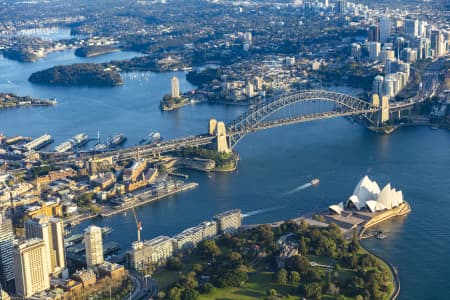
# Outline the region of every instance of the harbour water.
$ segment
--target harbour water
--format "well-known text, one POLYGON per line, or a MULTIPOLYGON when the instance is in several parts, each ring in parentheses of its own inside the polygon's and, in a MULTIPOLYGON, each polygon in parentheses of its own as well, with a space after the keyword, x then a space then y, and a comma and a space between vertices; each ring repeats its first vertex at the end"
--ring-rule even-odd
MULTIPOLYGON (((446 214, 450 211, 450 183, 448 178, 450 162, 450 132, 425 128, 406 128, 389 135, 378 135, 344 119, 332 119, 260 131, 245 137, 236 148, 241 158, 238 170, 230 174, 224 173, 208 175, 200 172, 182 171, 190 175, 189 179, 200 183, 199 188, 135 209, 143 227, 142 236, 146 240, 162 234, 172 235, 211 217, 215 214, 231 208, 241 208, 244 213, 267 208, 265 213, 251 215, 245 218, 246 223, 268 222, 295 217, 308 212, 323 210, 328 205, 347 199, 360 178, 366 174, 382 184, 389 182, 402 191, 414 210, 406 217, 392 220, 380 227, 389 237, 383 240, 369 240, 364 242, 378 254, 388 259, 399 271, 402 286, 400 299, 447 299, 450 288, 450 255, 450 223, 446 214), (287 193, 315 178, 320 178, 320 185, 293 193, 287 193)), ((99 129, 104 136, 120 131, 128 136, 127 144, 134 144, 151 131, 159 131, 165 139, 206 132, 208 119, 212 117, 226 121, 232 120, 244 111, 246 107, 202 104, 188 106, 176 111, 162 113, 158 108, 160 98, 170 90, 170 78, 174 75, 179 76, 182 91, 194 88, 186 82, 183 72, 161 74, 137 73, 124 76, 125 85, 112 88, 72 88, 39 86, 28 83, 27 78, 32 72, 58 64, 85 61, 68 51, 53 54, 33 64, 22 64, 4 59, 0 61, 0 90, 38 97, 59 99, 56 107, 11 109, 0 111, 0 130, 9 135, 26 135, 35 137, 47 132, 53 135, 58 143, 82 131, 94 135, 99 129)), ((114 228, 105 240, 119 242, 124 250, 128 249, 137 236, 134 218, 130 212, 103 219, 92 220, 79 224, 77 231, 91 223, 114 228)), ((105 61, 133 56, 135 53, 113 53, 88 59, 90 61, 105 61)))

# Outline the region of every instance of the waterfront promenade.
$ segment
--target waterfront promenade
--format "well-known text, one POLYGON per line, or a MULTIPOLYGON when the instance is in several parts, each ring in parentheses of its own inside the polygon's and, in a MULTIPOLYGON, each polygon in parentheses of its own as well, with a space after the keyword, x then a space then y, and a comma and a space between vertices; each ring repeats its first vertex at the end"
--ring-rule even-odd
POLYGON ((160 200, 164 198, 169 197, 178 193, 190 190, 198 187, 198 183, 190 182, 191 183, 186 183, 169 191, 160 194, 156 196, 151 195, 152 191, 151 189, 146 189, 134 194, 132 200, 128 203, 121 206, 114 207, 110 206, 102 206, 100 212, 95 214, 91 214, 87 213, 75 215, 65 219, 65 223, 70 225, 75 226, 84 221, 95 218, 99 216, 103 217, 103 218, 112 216, 126 211, 132 208, 137 207, 156 201, 160 200))
POLYGON ((119 207, 108 207, 102 210, 103 211, 98 214, 102 217, 109 217, 116 214, 123 212, 132 208, 141 206, 176 194, 185 191, 196 188, 198 185, 198 183, 192 182, 184 184, 180 187, 174 189, 168 192, 155 196, 148 196, 153 191, 150 189, 144 190, 134 196, 132 201, 129 203, 119 207))

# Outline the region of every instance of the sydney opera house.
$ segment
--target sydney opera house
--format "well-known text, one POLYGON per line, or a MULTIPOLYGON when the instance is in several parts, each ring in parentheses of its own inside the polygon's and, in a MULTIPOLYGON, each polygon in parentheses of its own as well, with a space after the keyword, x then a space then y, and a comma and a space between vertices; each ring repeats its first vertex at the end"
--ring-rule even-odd
POLYGON ((359 211, 363 211, 365 210, 373 213, 383 211, 390 210, 398 207, 405 202, 403 198, 403 193, 391 187, 389 182, 382 190, 375 181, 372 181, 366 174, 360 181, 355 188, 353 193, 347 201, 334 205, 329 206, 330 212, 340 215, 347 209, 351 209, 359 211))

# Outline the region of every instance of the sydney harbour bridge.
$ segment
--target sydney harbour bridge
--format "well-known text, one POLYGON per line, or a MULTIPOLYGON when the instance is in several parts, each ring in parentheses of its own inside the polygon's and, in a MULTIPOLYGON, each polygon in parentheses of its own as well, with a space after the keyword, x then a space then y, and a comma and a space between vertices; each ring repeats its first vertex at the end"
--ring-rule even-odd
POLYGON ((263 102, 250 106, 248 110, 238 118, 227 124, 211 119, 209 123, 209 131, 205 134, 169 140, 160 143, 99 152, 57 153, 53 152, 41 153, 44 157, 56 163, 68 163, 78 160, 110 158, 117 161, 140 157, 150 157, 188 147, 195 147, 213 144, 218 152, 230 152, 247 134, 257 131, 282 126, 325 119, 350 116, 357 117, 361 123, 373 129, 382 128, 392 117, 399 116, 403 112, 410 112, 415 105, 430 97, 431 92, 424 93, 420 92, 413 98, 403 101, 389 103, 389 99, 373 97, 371 103, 349 95, 336 92, 323 90, 307 90, 283 95, 269 99, 263 102))

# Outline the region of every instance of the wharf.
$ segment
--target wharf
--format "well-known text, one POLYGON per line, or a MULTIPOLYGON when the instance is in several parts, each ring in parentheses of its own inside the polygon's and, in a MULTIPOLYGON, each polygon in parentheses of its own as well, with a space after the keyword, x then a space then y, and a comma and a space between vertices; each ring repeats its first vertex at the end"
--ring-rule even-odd
MULTIPOLYGON (((128 210, 132 208, 141 206, 170 196, 176 194, 176 193, 185 191, 196 188, 199 184, 194 182, 190 183, 188 183, 182 186, 171 191, 158 196, 152 197, 138 201, 134 201, 133 203, 122 206, 122 207, 106 209, 102 212, 100 214, 101 217, 106 218, 104 217, 109 217, 114 215, 128 210)), ((139 197, 139 195, 138 194, 135 198, 139 197)))

